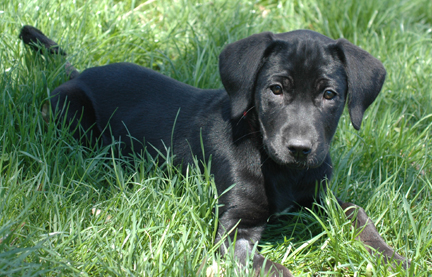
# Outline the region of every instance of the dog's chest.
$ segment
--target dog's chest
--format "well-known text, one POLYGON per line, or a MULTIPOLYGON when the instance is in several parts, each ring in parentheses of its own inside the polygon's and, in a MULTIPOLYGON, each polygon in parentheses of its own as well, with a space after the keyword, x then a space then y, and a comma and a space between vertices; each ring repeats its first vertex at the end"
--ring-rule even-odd
POLYGON ((320 174, 316 174, 315 170, 292 170, 288 169, 286 170, 281 170, 265 172, 264 177, 270 212, 272 214, 288 212, 294 208, 303 206, 310 207, 316 197, 316 193, 321 190, 317 187, 325 177, 320 174))

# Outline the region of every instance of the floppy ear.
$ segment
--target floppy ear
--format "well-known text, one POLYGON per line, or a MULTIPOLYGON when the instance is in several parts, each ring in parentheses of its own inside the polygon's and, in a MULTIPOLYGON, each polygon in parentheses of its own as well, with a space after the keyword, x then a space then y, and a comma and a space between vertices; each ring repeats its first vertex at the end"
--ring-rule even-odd
POLYGON ((265 32, 251 36, 228 45, 222 52, 219 57, 219 69, 222 82, 231 100, 231 117, 234 118, 241 116, 252 104, 253 99, 252 92, 254 86, 257 73, 263 62, 264 53, 267 48, 273 41, 273 34, 269 32, 265 32))
POLYGON ((362 122, 364 112, 372 103, 376 98, 382 88, 386 75, 386 71, 382 63, 367 52, 349 42, 347 39, 339 39, 336 44, 343 53, 343 62, 344 62, 348 80, 348 105, 351 121, 355 129, 359 130, 362 122))

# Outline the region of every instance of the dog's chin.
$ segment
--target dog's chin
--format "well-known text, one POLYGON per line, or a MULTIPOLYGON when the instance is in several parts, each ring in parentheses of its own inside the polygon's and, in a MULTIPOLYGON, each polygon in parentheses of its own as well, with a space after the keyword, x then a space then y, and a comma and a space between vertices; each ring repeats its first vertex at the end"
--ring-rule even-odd
POLYGON ((308 157, 304 159, 297 159, 293 157, 288 153, 281 154, 274 151, 269 151, 269 149, 265 148, 266 151, 269 157, 276 163, 280 165, 289 167, 289 168, 301 170, 306 169, 310 169, 317 168, 322 165, 325 159, 325 157, 321 159, 316 157, 313 153, 308 157))
POLYGON ((317 168, 322 165, 322 163, 306 162, 300 162, 294 161, 296 162, 289 162, 284 165, 288 167, 288 168, 300 170, 311 169, 317 168))

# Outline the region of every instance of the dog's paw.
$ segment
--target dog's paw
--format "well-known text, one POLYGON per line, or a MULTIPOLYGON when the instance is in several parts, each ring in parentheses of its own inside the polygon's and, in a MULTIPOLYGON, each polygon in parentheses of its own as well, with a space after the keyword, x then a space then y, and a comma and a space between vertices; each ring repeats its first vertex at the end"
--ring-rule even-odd
POLYGON ((221 269, 217 263, 215 261, 211 266, 207 268, 206 273, 206 277, 220 276, 224 276, 224 269, 221 269))
POLYGON ((42 107, 41 109, 41 113, 43 118, 46 123, 49 123, 50 122, 49 117, 50 113, 49 108, 50 110, 49 103, 50 102, 45 102, 42 107))

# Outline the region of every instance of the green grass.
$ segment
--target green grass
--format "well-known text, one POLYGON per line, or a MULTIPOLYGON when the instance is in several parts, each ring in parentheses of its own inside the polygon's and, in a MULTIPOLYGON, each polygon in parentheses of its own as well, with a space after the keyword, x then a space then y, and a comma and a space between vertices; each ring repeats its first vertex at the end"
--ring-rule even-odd
POLYGON ((41 108, 54 88, 66 80, 62 57, 49 58, 32 53, 17 38, 22 24, 34 25, 58 42, 69 53, 68 60, 79 69, 116 62, 127 61, 149 67, 181 81, 203 88, 221 88, 217 65, 218 55, 226 44, 261 31, 282 32, 300 28, 312 29, 334 38, 345 37, 382 60, 389 73, 381 94, 366 114, 361 131, 356 132, 350 124, 348 112, 342 116, 332 149, 335 173, 329 185, 342 199, 363 206, 386 241, 413 262, 409 273, 401 269, 390 270, 376 257, 370 255, 355 238, 355 234, 329 195, 324 206, 328 217, 304 210, 289 215, 270 225, 258 247, 266 256, 285 265, 297 276, 428 276, 432 270, 432 96, 432 8, 430 0, 391 1, 317 0, 277 1, 159 1, 67 0, 59 1, 37 0, 18 1, 0 0, 0 275, 13 276, 189 276, 204 275, 208 266, 218 263, 224 276, 249 276, 239 271, 232 256, 221 259, 213 244, 217 220, 217 197, 211 176, 191 166, 184 177, 168 162, 160 166, 148 158, 136 157, 133 164, 122 158, 107 159, 112 147, 89 149, 79 145, 66 129, 58 130, 53 123, 44 123, 41 108))

